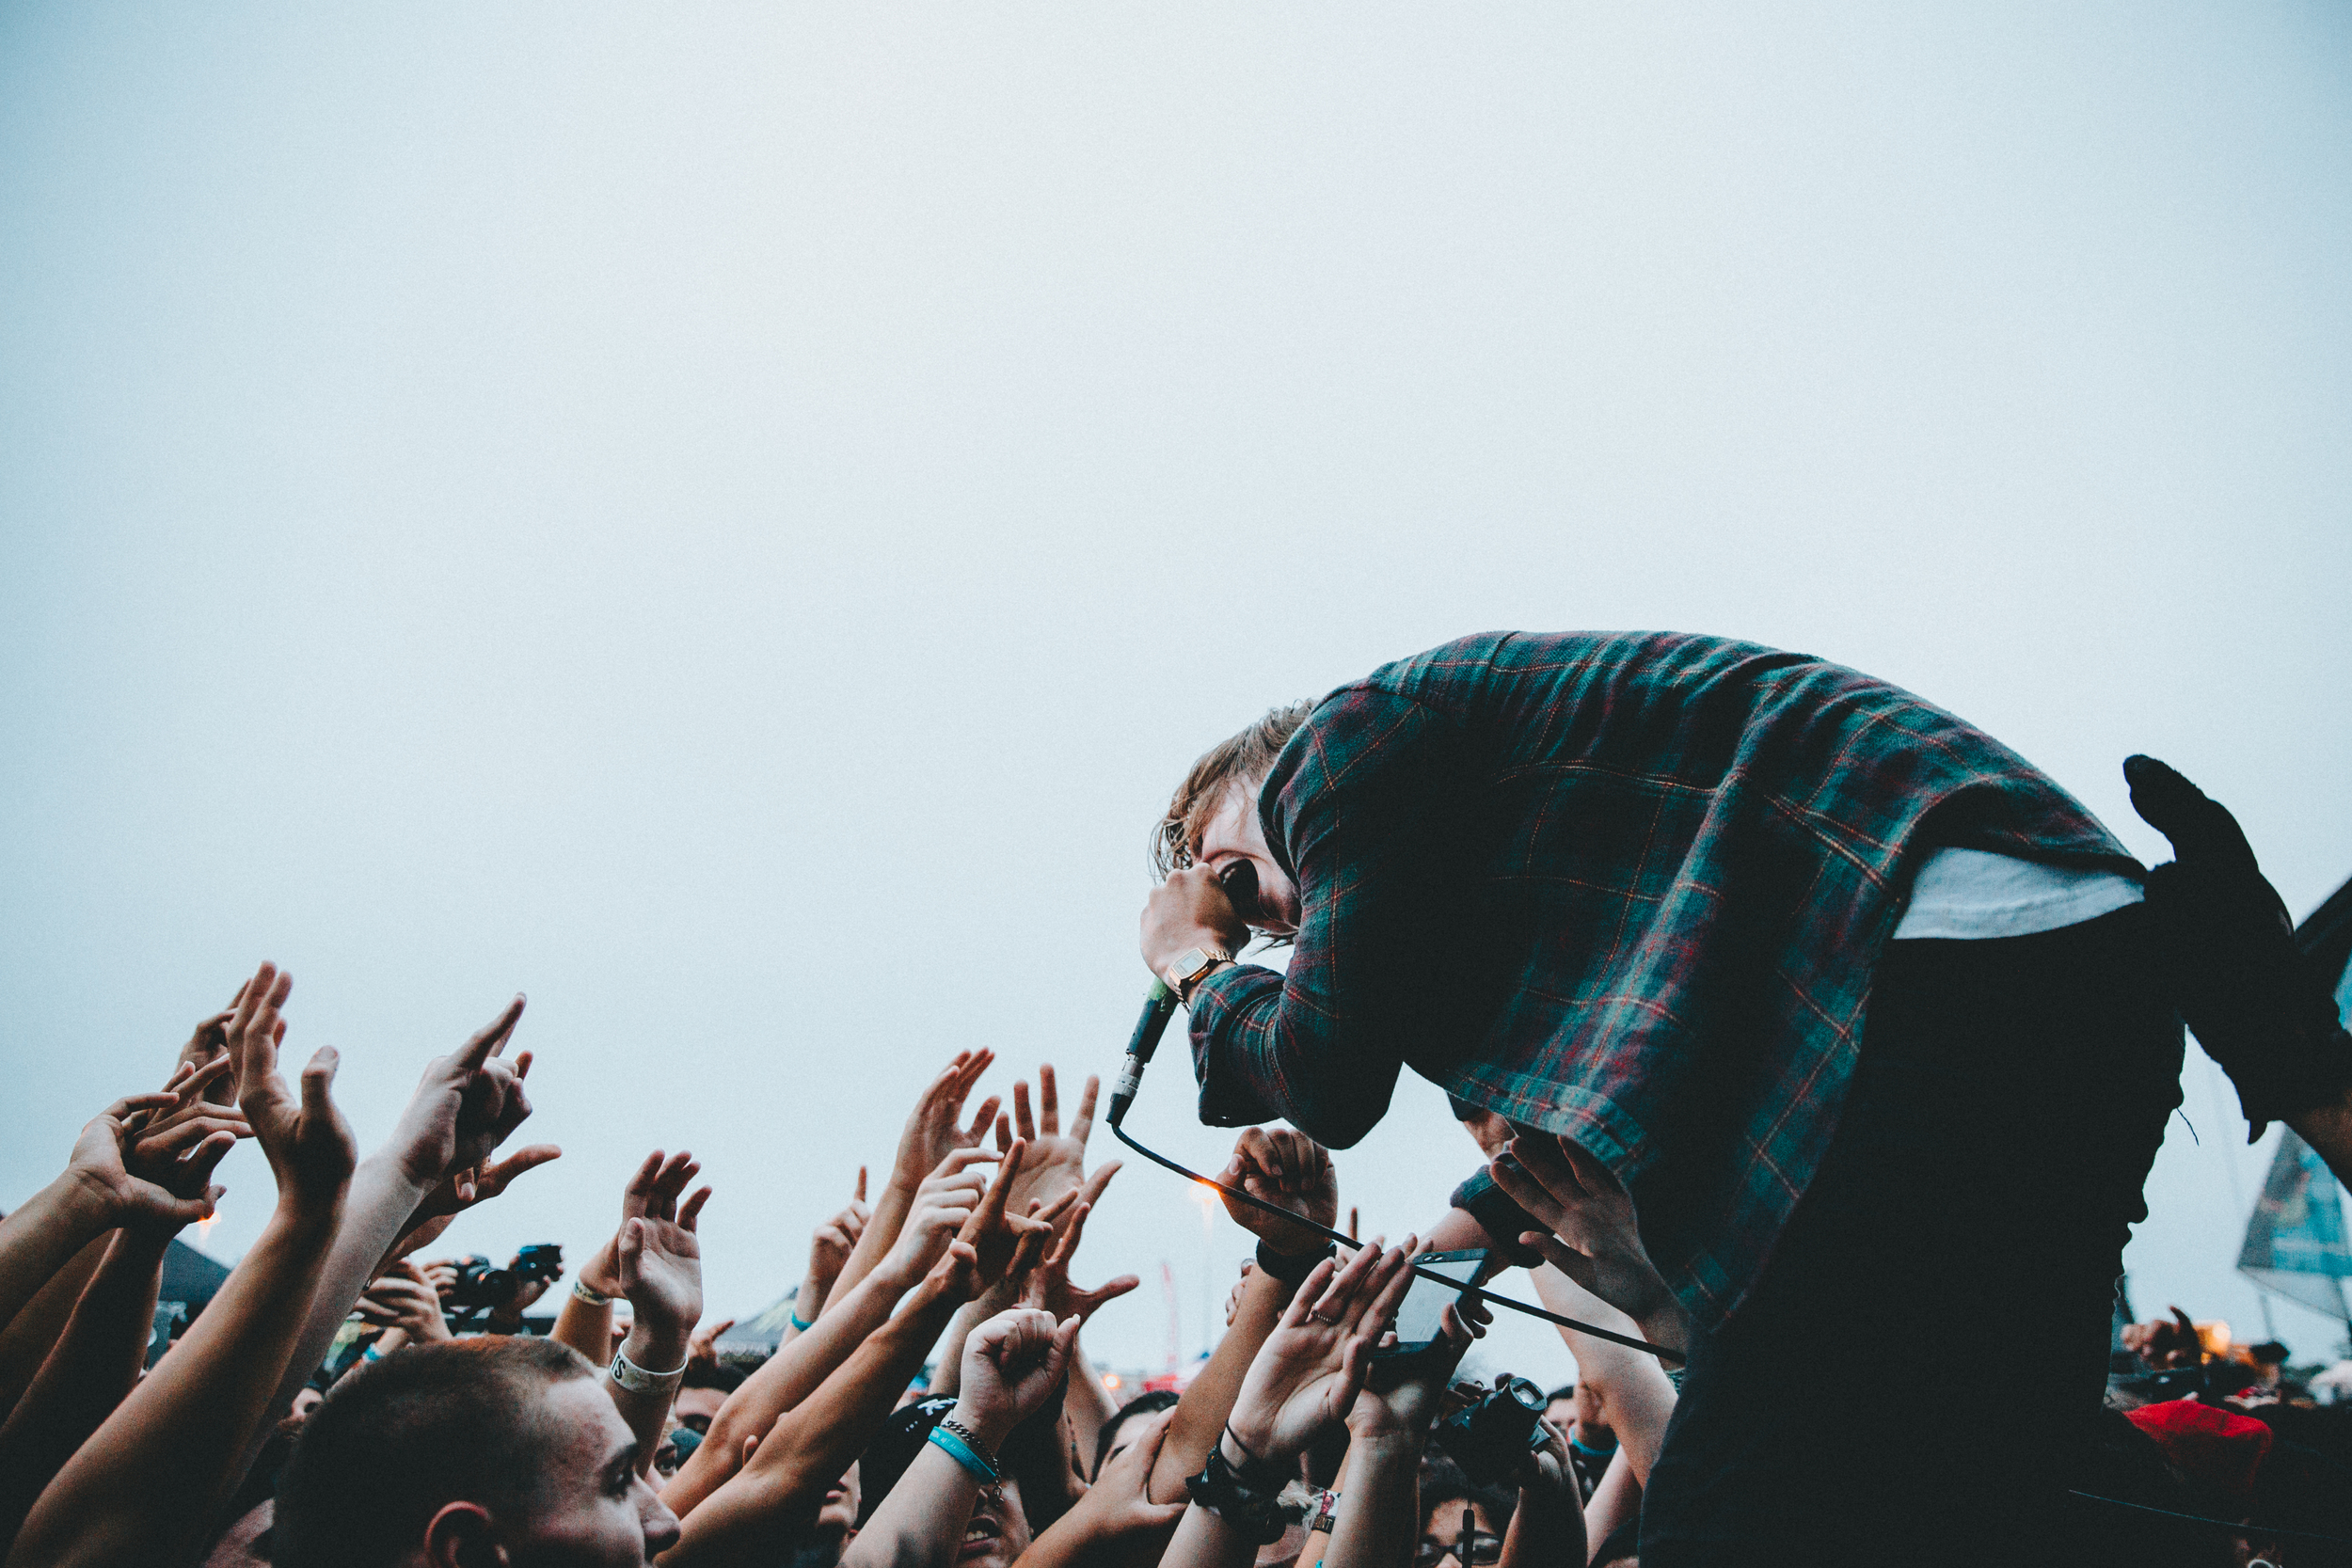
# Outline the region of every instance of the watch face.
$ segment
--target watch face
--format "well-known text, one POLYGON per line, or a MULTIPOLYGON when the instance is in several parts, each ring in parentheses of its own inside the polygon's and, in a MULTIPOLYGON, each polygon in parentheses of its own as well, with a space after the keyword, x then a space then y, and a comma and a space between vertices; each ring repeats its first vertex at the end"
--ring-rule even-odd
POLYGON ((1187 950, 1177 958, 1173 966, 1174 972, 1179 975, 1190 977, 1209 966, 1213 959, 1209 954, 1198 947, 1187 950))

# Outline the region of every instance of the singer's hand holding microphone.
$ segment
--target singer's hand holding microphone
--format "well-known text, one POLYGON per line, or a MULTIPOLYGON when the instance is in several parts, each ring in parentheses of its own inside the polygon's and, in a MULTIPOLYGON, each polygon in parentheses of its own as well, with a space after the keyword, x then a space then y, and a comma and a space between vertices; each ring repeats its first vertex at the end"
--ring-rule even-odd
POLYGON ((1238 953, 1249 939, 1249 928, 1216 877, 1207 869, 1196 866, 1175 870, 1149 895, 1141 919, 1140 945, 1144 960, 1154 975, 1164 977, 1179 958, 1195 948, 1238 953))

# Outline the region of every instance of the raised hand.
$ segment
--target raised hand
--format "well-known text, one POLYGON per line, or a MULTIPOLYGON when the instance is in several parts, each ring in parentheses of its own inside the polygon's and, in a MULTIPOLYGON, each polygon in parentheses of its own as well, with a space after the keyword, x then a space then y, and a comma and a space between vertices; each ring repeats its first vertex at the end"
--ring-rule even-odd
POLYGON ((616 1238, 619 1282, 639 1324, 687 1339, 691 1360, 691 1333, 702 1310, 701 1261, 696 1225, 700 1210, 711 1192, 705 1186, 676 1211, 675 1218, 656 1215, 628 1219, 616 1238))
POLYGON ((917 1188, 895 1246, 878 1269, 909 1289, 931 1269, 972 1218, 989 1190, 988 1173, 979 1167, 999 1157, 985 1148, 976 1147, 952 1150, 917 1188))
POLYGON ((1100 1087, 1100 1077, 1089 1075, 1079 1105, 1067 1134, 1060 1128, 1057 1072, 1051 1065, 1041 1065, 1039 1070, 1037 1116, 1033 1120, 1027 1081, 1014 1083, 1011 1115, 996 1117, 996 1141, 1000 1152, 1009 1149, 1016 1136, 1030 1143, 1030 1152, 1009 1201, 1016 1212, 1027 1212, 1032 1203, 1041 1206, 1085 1184, 1084 1159, 1100 1087))
POLYGON ((954 1152, 979 1147, 995 1117, 1000 1101, 993 1095, 980 1104, 968 1128, 959 1124, 961 1107, 977 1079, 994 1060, 993 1052, 961 1052, 928 1085, 908 1117, 898 1147, 893 1179, 912 1190, 954 1152))
POLYGON ((1521 1240, 1584 1289, 1645 1325, 1673 1304, 1673 1295, 1643 1246, 1631 1197, 1608 1168, 1571 1140, 1545 1134, 1523 1134, 1515 1138, 1489 1168, 1498 1185, 1549 1233, 1531 1232, 1521 1240))
MULTIPOLYGON (((669 1155, 657 1148, 644 1159, 624 1186, 619 1228, 580 1269, 578 1277, 592 1290, 608 1296, 625 1296, 619 1271, 619 1236, 633 1219, 649 1217, 676 1218, 680 1196, 702 1168, 687 1150, 669 1155)), ((693 1205, 696 1214, 707 1195, 707 1188, 693 1205)))
POLYGON ((2335 974, 2323 974, 2298 951, 2286 905, 2261 871, 2252 848, 2233 815, 2177 771, 2154 758, 2135 754, 2122 764, 2135 811, 2170 841, 2176 859, 2154 867, 2146 878, 2145 899, 2163 974, 2187 1024, 2208 1053, 2229 1071, 2249 1121, 2249 1142, 2276 1117, 2290 1119, 2342 1176, 2352 1163, 2345 1124, 2352 1112, 2352 1094, 2344 1091, 2346 1037, 2332 991, 2335 974), (2325 1125, 2309 1128, 2302 1114, 2329 1101, 2325 1125))
POLYGON ((1061 1379, 1079 1324, 1074 1316, 1058 1323, 1042 1310, 1016 1307, 985 1321, 967 1338, 963 1352, 957 1411, 993 1449, 1013 1427, 1042 1405, 1061 1379))
MULTIPOLYGON (((366 1322, 400 1331, 409 1343, 434 1342, 454 1338, 445 1321, 439 1294, 417 1264, 405 1261, 395 1263, 367 1288, 355 1305, 355 1313, 366 1322)), ((379 1345, 379 1350, 397 1348, 379 1345)))
POLYGON ((2198 1365, 2206 1358, 2202 1338, 2193 1321, 2177 1306, 2169 1308, 2173 1317, 2126 1324, 2120 1332, 2121 1343, 2153 1368, 2169 1369, 2198 1365))
POLYGON ((994 1177, 931 1272, 950 1294, 966 1301, 1008 1279, 1017 1277, 1032 1265, 1054 1231, 1051 1223, 1007 1213, 1008 1195, 1026 1156, 1027 1144, 1017 1140, 1003 1155, 994 1177))
POLYGON ((516 1177, 562 1156, 561 1147, 545 1144, 526 1146, 501 1161, 477 1167, 461 1168, 437 1184, 418 1206, 393 1251, 402 1257, 429 1244, 447 1229, 458 1213, 500 1196, 516 1177))
POLYGON ((718 1338, 733 1326, 738 1320, 730 1318, 698 1326, 689 1338, 688 1363, 714 1370, 720 1365, 716 1343, 718 1338))
MULTIPOLYGON (((213 1215, 214 1204, 224 1189, 203 1185, 191 1195, 130 1168, 129 1161, 146 1117, 170 1108, 176 1103, 170 1094, 134 1095, 116 1101, 85 1126, 76 1140, 65 1176, 97 1203, 92 1212, 103 1217, 98 1230, 128 1224, 178 1227, 213 1215)), ((214 1136, 222 1140, 209 1156, 201 1173, 205 1177, 235 1140, 232 1134, 218 1132, 197 1146, 199 1154, 214 1136)))
MULTIPOLYGON (((1165 1504, 1152 1502, 1147 1486, 1168 1435, 1173 1412, 1164 1411, 1136 1419, 1141 1423, 1141 1434, 1104 1465, 1093 1482, 1063 1519, 1051 1528, 1051 1535, 1067 1534, 1094 1544, 1171 1530, 1185 1513, 1189 1500, 1182 1497, 1165 1504)), ((1061 1561, 1069 1559, 1047 1555, 1046 1561, 1061 1561)))
POLYGON ((134 1134, 123 1151, 124 1166, 131 1176, 158 1184, 182 1199, 204 1196, 212 1170, 239 1138, 251 1136, 250 1127, 241 1110, 213 1102, 207 1096, 215 1086, 230 1080, 230 1060, 225 1053, 198 1068, 183 1062, 175 1069, 163 1092, 173 1097, 173 1104, 133 1114, 124 1122, 134 1134))
POLYGON ((330 1086, 340 1057, 330 1045, 316 1052, 301 1072, 299 1099, 278 1070, 278 1049, 287 1026, 280 1011, 291 992, 292 977, 264 961, 246 987, 228 1030, 229 1049, 235 1065, 238 1104, 267 1158, 278 1186, 281 1207, 290 1204, 315 1217, 330 1214, 340 1204, 358 1157, 352 1132, 331 1100, 330 1086))
POLYGON ((813 1234, 806 1282, 817 1289, 820 1300, 837 1279, 872 1215, 866 1202, 867 1180, 866 1168, 860 1166, 853 1201, 838 1214, 819 1224, 813 1234))
POLYGON ((432 1190, 421 1212, 452 1213, 482 1198, 480 1166, 532 1111, 521 1085, 532 1058, 524 1052, 512 1065, 497 1059, 510 1040, 527 1002, 518 994, 492 1022, 453 1053, 430 1061, 387 1147, 397 1150, 405 1177, 417 1187, 432 1190))
POLYGON ((1445 1307, 1438 1341, 1428 1352, 1412 1359, 1409 1375, 1390 1389, 1365 1387, 1359 1392, 1345 1420, 1352 1437, 1359 1440, 1407 1439, 1418 1449, 1446 1402, 1453 1375, 1473 1340, 1484 1336, 1492 1320, 1491 1308, 1465 1294, 1445 1307))
POLYGON ((1377 1242, 1358 1250, 1343 1268, 1325 1259, 1306 1278, 1249 1369, 1229 1419, 1229 1448, 1236 1440, 1248 1452, 1231 1459, 1287 1465, 1322 1430, 1345 1418, 1364 1384, 1372 1352, 1387 1331, 1412 1278, 1408 1260, 1419 1245, 1410 1236, 1403 1247, 1382 1251, 1377 1242))
POLYGON ((1090 1291, 1073 1286, 1069 1275, 1069 1265, 1080 1242, 1091 1204, 1078 1202, 1060 1229, 1052 1248, 1029 1274, 1021 1299, 1022 1306, 1045 1311, 1057 1322, 1073 1317, 1082 1326, 1104 1305, 1136 1289, 1141 1281, 1133 1275, 1120 1275, 1090 1291))
MULTIPOLYGON (((244 996, 245 987, 242 983, 226 1008, 199 1022, 178 1055, 178 1066, 193 1069, 228 1061, 227 1028, 244 996)), ((206 1081, 204 1094, 209 1102, 219 1107, 234 1107, 234 1080, 225 1075, 206 1081)))
MULTIPOLYGON (((1250 1128, 1242 1131, 1220 1180, 1326 1227, 1334 1225, 1338 1207, 1336 1176, 1327 1150, 1306 1135, 1291 1130, 1250 1128)), ((1295 1256, 1323 1250, 1327 1240, 1319 1233, 1287 1223, 1248 1204, 1239 1203, 1225 1197, 1228 1215, 1276 1251, 1295 1256)))

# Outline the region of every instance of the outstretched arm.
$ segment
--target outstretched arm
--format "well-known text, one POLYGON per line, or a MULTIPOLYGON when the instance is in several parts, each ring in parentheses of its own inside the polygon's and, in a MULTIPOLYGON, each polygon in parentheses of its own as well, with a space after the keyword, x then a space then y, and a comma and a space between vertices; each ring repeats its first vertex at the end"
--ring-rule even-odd
MULTIPOLYGON (((973 1434, 983 1464, 999 1455, 1017 1424, 1041 1407, 1060 1381, 1077 1325, 1074 1317, 1057 1324, 1048 1313, 1033 1308, 1014 1308, 987 1321, 970 1337, 951 1432, 973 1434)), ((841 1559, 844 1568, 946 1568, 961 1545, 980 1481, 968 1465, 933 1443, 919 1452, 841 1559)))
POLYGON ((1168 1428, 1168 1417, 1164 1414, 1140 1418, 1145 1428, 1134 1442, 1110 1461, 1072 1509, 1041 1533, 1018 1561, 1018 1568, 1073 1568, 1126 1560, 1130 1554, 1146 1561, 1158 1561, 1158 1550, 1186 1512, 1187 1501, 1153 1505, 1144 1493, 1168 1428))
MULTIPOLYGON (((523 1011, 525 999, 517 995, 496 1020, 453 1053, 432 1060, 390 1136, 354 1172, 341 1227, 267 1413, 272 1420, 283 1416, 319 1364, 362 1291, 381 1274, 429 1199, 451 1213, 485 1199, 528 1169, 561 1153, 548 1145, 526 1148, 496 1165, 485 1164, 489 1156, 532 1112, 521 1084, 532 1059, 526 1052, 511 1066, 499 1059, 523 1011)), ((248 1467, 268 1436, 266 1421, 249 1441, 242 1467, 248 1467)))
POLYGON ((980 1204, 989 1188, 980 1166, 997 1156, 976 1148, 956 1150, 922 1183, 897 1246, 866 1278, 830 1304, 812 1328, 790 1340, 725 1400, 704 1440, 662 1493, 663 1500, 683 1518, 739 1467, 744 1439, 764 1436, 784 1414, 798 1407, 886 1321, 902 1296, 922 1281, 980 1204))
POLYGON ((298 1101, 276 1068, 291 979, 265 963, 248 985, 230 1031, 241 1108, 267 1156, 278 1188, 278 1203, 263 1233, 185 1337, 71 1459, 34 1507, 7 1560, 11 1568, 56 1564, 141 1565, 180 1560, 194 1549, 215 1513, 243 1474, 242 1455, 263 1418, 332 1242, 354 1164, 353 1140, 328 1092, 338 1057, 324 1047, 303 1071, 298 1101))
MULTIPOLYGON (((163 1258, 181 1225, 170 1219, 151 1215, 131 1221, 113 1232, 104 1258, 73 1308, 69 1323, 25 1395, 0 1428, 0 1541, 11 1540, 42 1490, 135 1386, 151 1335, 163 1258)), ((204 1101, 204 1092, 230 1065, 224 1056, 199 1071, 180 1068, 166 1090, 177 1095, 177 1109, 146 1124, 134 1135, 125 1164, 136 1178, 153 1182, 183 1201, 213 1204, 223 1191, 210 1181, 218 1162, 247 1129, 245 1117, 204 1101)))
POLYGON ((1523 1133, 1488 1167, 1495 1183, 1546 1230, 1526 1232, 1513 1240, 1533 1247, 1577 1286, 1634 1322, 1648 1341, 1680 1353, 1687 1347, 1689 1319, 1644 1249, 1630 1196, 1607 1167, 1568 1138, 1523 1133))
MULTIPOLYGON (((968 1128, 961 1124, 961 1108, 973 1085, 994 1059, 992 1052, 961 1052, 924 1089, 904 1126, 888 1180, 855 1246, 828 1291, 825 1305, 846 1298, 894 1247, 920 1186, 951 1153, 980 1146, 1000 1103, 993 1095, 982 1102, 968 1128)), ((803 1321, 815 1323, 821 1306, 801 1313, 803 1321)))
MULTIPOLYGON (((1376 1245, 1360 1248, 1342 1268, 1323 1260, 1311 1272, 1253 1361, 1216 1446, 1219 1456, 1255 1491, 1271 1494, 1295 1468, 1297 1457, 1321 1432, 1347 1418, 1363 1388, 1371 1356, 1410 1281, 1411 1239, 1403 1247, 1383 1252, 1376 1245)), ((1245 1568, 1256 1556, 1249 1533, 1197 1500, 1187 1511, 1163 1560, 1164 1568, 1245 1568)), ((1332 1542, 1336 1551, 1349 1527, 1344 1512, 1332 1542)))
POLYGON ((112 1245, 113 1232, 103 1231, 93 1237, 48 1280, 0 1334, 0 1415, 14 1409, 61 1337, 85 1289, 112 1245))
MULTIPOLYGON (((957 1307, 991 1284, 1022 1271, 1037 1254, 1049 1227, 1005 1213, 1006 1192, 1026 1149, 1016 1142, 993 1181, 902 1309, 858 1344, 853 1354, 808 1398, 764 1431, 733 1437, 740 1466, 696 1506, 678 1508, 684 1529, 679 1544, 662 1558, 665 1568, 719 1563, 748 1565, 771 1561, 858 1453, 871 1441, 957 1307), (748 1459, 740 1450, 756 1440, 748 1459)), ((721 1441, 717 1423, 696 1454, 721 1441)), ((802 1343, 820 1335, 829 1313, 802 1343)))
MULTIPOLYGON (((1167 1503, 1185 1497, 1184 1479, 1200 1471, 1220 1433, 1252 1363, 1299 1288, 1263 1269, 1253 1269, 1243 1284, 1232 1322, 1208 1361, 1184 1388, 1150 1484, 1150 1499, 1167 1503)), ((1327 1151, 1300 1132, 1252 1128, 1242 1131, 1221 1180, 1325 1227, 1337 1218, 1338 1183, 1327 1151)), ((1269 1251, 1299 1260, 1290 1272, 1294 1280, 1304 1277, 1311 1261, 1329 1248, 1320 1236, 1250 1206, 1227 1201, 1227 1212, 1238 1224, 1258 1236, 1269 1251)))
MULTIPOLYGON (((1446 1309, 1439 1344, 1395 1386, 1383 1392, 1367 1387, 1358 1394, 1346 1418, 1349 1436, 1345 1485, 1323 1560, 1333 1568, 1382 1568, 1408 1555, 1398 1547, 1419 1535, 1418 1466, 1454 1371, 1474 1337, 1482 1334, 1490 1314, 1468 1297, 1446 1309)), ((1403 1255, 1409 1259, 1416 1248, 1409 1240, 1403 1255)), ((1397 1296, 1411 1285, 1408 1270, 1397 1296)))
POLYGON ((9 1323, 46 1285, 86 1247, 117 1226, 139 1218, 185 1224, 212 1213, 209 1198, 182 1199, 132 1168, 131 1156, 147 1117, 175 1108, 174 1092, 129 1096, 114 1103, 81 1130, 67 1167, 46 1187, 0 1221, 0 1324, 9 1323))
MULTIPOLYGON (((661 1559, 663 1568, 682 1568, 772 1562, 790 1546, 831 1486, 878 1433, 962 1299, 950 1278, 926 1284, 798 1406, 776 1420, 766 1433, 734 1437, 738 1462, 704 1497, 681 1510, 665 1489, 664 1500, 682 1515, 681 1542, 661 1559), (754 1445, 748 1459, 740 1452, 748 1442, 754 1445)), ((715 1420, 712 1435, 697 1448, 697 1454, 720 1440, 715 1420)))
MULTIPOLYGON (((1634 1481, 1645 1484, 1661 1447, 1677 1397, 1674 1386, 1654 1356, 1562 1327, 1561 1333, 1578 1364, 1580 1378, 1590 1378, 1601 1390, 1634 1481)), ((1550 1311, 1626 1333, 1639 1327, 1630 1319, 1571 1280, 1557 1268, 1548 1265, 1530 1272, 1538 1298, 1550 1311)))
POLYGON ((706 1185, 679 1206, 674 1189, 645 1215, 626 1220, 616 1240, 620 1283, 632 1307, 632 1327, 605 1378, 606 1390, 637 1437, 639 1474, 648 1474, 689 1354, 689 1342, 703 1307, 697 1216, 711 1192, 706 1185), (631 1368, 627 1387, 620 1377, 624 1360, 631 1368))

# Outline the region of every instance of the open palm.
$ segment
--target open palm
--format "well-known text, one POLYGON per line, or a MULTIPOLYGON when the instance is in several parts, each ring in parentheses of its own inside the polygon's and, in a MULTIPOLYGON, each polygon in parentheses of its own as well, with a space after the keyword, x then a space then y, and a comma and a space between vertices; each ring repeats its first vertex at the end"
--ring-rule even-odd
POLYGON ((1235 1437, 1261 1462, 1286 1463, 1326 1428, 1343 1419, 1363 1385, 1371 1355, 1411 1279, 1409 1261, 1415 1243, 1409 1237, 1406 1247, 1382 1251, 1376 1243, 1361 1248, 1341 1268, 1325 1259, 1309 1275, 1249 1368, 1229 1423, 1235 1437))
POLYGON ((292 976, 264 962, 247 985, 227 1034, 236 1069, 238 1105, 268 1160, 282 1195, 292 1194, 314 1202, 339 1196, 356 1164, 356 1140, 329 1093, 339 1056, 332 1047, 321 1047, 301 1073, 299 1096, 289 1087, 278 1068, 278 1049, 287 1026, 280 1011, 292 990, 292 976))
POLYGON ((1051 1065, 1040 1066, 1037 1113, 1033 1119, 1027 1082, 1015 1082, 1011 1116, 997 1117, 996 1136, 999 1152, 1008 1150, 1016 1137, 1029 1143, 1028 1154, 1009 1200, 1012 1212, 1026 1213, 1033 1203, 1041 1207, 1085 1183, 1085 1157, 1100 1086, 1099 1076, 1088 1077, 1078 1108, 1066 1134, 1060 1124, 1057 1072, 1051 1065))
POLYGON ((628 1220, 619 1238, 619 1275, 623 1290, 638 1318, 646 1322, 665 1322, 690 1327, 699 1321, 702 1308, 702 1268, 698 1237, 689 1222, 694 1217, 690 1212, 682 1222, 648 1217, 628 1220))
POLYGON ((1634 1205, 1625 1187, 1603 1164, 1569 1139, 1528 1133, 1516 1138, 1490 1168, 1498 1185, 1549 1233, 1534 1242, 1546 1259, 1599 1299, 1639 1319, 1667 1294, 1666 1285, 1642 1244, 1634 1205))

